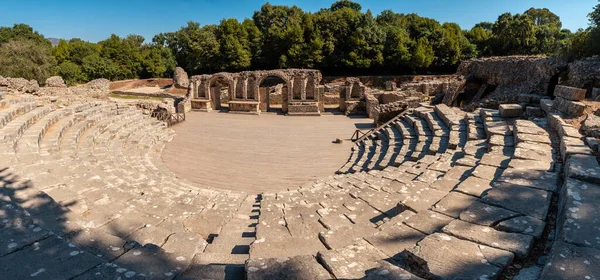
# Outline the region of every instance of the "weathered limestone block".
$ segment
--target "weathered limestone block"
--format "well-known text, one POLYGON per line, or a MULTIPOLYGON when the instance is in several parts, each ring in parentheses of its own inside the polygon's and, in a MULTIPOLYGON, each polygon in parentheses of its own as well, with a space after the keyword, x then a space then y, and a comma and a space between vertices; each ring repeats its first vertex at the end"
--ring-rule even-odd
POLYGON ((377 267, 371 270, 367 271, 367 276, 363 280, 421 280, 422 278, 416 276, 397 266, 385 261, 379 262, 377 267))
POLYGON ((563 160, 567 159, 574 154, 591 155, 591 151, 587 145, 580 138, 562 137, 560 144, 560 150, 563 160))
POLYGON ((544 116, 542 108, 537 106, 527 106, 525 110, 525 116, 528 117, 542 117, 544 116))
POLYGON ((551 194, 546 191, 503 182, 494 183, 494 187, 486 194, 481 198, 484 202, 537 218, 543 220, 546 218, 550 204, 551 194))
POLYGON ((490 180, 481 179, 474 176, 471 176, 457 186, 456 190, 463 193, 479 197, 485 193, 492 188, 490 180))
POLYGON ((540 238, 542 235, 545 228, 546 223, 539 219, 528 216, 518 216, 501 222, 495 226, 496 229, 507 232, 512 232, 530 235, 536 238, 540 238))
POLYGON ((569 116, 576 117, 583 115, 583 114, 585 110, 586 106, 584 103, 577 101, 571 101, 560 97, 556 97, 553 102, 553 107, 557 109, 559 111, 569 116))
POLYGON ((188 75, 183 68, 179 67, 176 67, 176 68, 173 75, 173 81, 175 86, 177 87, 184 88, 188 88, 189 84, 189 80, 188 75))
POLYGON ((45 84, 46 87, 57 87, 62 88, 66 87, 65 81, 59 76, 53 76, 46 79, 45 84))
POLYGON ((460 214, 460 219, 471 223, 480 225, 485 226, 491 226, 499 222, 499 221, 503 221, 509 218, 519 216, 520 214, 515 212, 491 205, 476 201, 468 208, 460 214))
POLYGON ((553 101, 550 99, 541 99, 540 102, 540 106, 542 110, 546 113, 551 113, 553 108, 553 101))
POLYGON ((390 227, 365 238, 368 242, 380 250, 387 255, 393 258, 398 258, 397 255, 406 249, 414 246, 420 240, 426 236, 426 235, 406 225, 403 224, 390 227))
POLYGON ((600 137, 600 117, 597 116, 593 114, 587 114, 586 120, 583 123, 581 128, 585 133, 585 135, 593 137, 600 137))
POLYGON ((293 278, 294 279, 329 279, 329 274, 317 261, 313 256, 302 255, 289 258, 251 259, 246 262, 247 279, 250 280, 275 279, 280 280, 293 278))
POLYGON ((432 234, 438 231, 452 221, 454 219, 442 214, 440 214, 429 210, 420 212, 415 215, 410 217, 404 221, 405 224, 417 230, 426 234, 432 234))
POLYGON ((583 247, 591 247, 596 249, 600 249, 600 244, 597 239, 600 234, 600 209, 598 206, 600 199, 600 186, 592 183, 586 182, 571 178, 567 178, 564 183, 562 193, 559 200, 559 223, 556 225, 559 230, 559 239, 567 243, 583 247))
POLYGON ((577 279, 600 279, 600 250, 569 245, 562 242, 556 242, 552 249, 552 256, 544 268, 542 273, 539 279, 550 280, 577 279))
POLYGON ((521 105, 517 104, 502 104, 499 106, 499 110, 500 116, 501 116, 505 118, 520 117, 523 113, 523 108, 521 105))
MULTIPOLYGON (((47 279, 70 279, 80 275, 84 279, 91 279, 91 277, 87 278, 83 274, 87 271, 92 269, 102 263, 101 259, 74 246, 65 240, 55 236, 51 236, 24 249, 4 257, 0 258, 0 269, 2 272, 2 278, 7 279, 25 279, 38 276, 47 279)), ((108 279, 96 276, 96 279, 108 279)), ((114 271, 116 269, 112 266, 110 270, 114 271)))
MULTIPOLYGON (((338 279, 362 279, 367 271, 376 267, 380 261, 389 258, 366 241, 362 239, 357 239, 355 243, 341 249, 324 251, 320 251, 317 256, 318 259, 328 271, 338 279)), ((265 280, 269 278, 261 278, 265 280)))
POLYGON ((498 231, 492 228, 458 220, 453 221, 441 230, 445 232, 462 238, 470 241, 500 249, 512 252, 519 258, 523 258, 527 256, 533 242, 533 236, 525 235, 514 233, 509 233, 498 231))
POLYGON ((421 241, 414 247, 407 250, 404 254, 405 261, 412 271, 419 271, 423 274, 428 275, 427 279, 496 279, 497 277, 508 264, 512 262, 514 255, 510 252, 459 239, 455 237, 440 233, 436 233, 427 237, 421 241))
POLYGON ((451 217, 458 218, 460 214, 465 210, 472 205, 473 202, 477 200, 475 197, 457 192, 451 192, 437 203, 436 203, 432 209, 433 211, 447 215, 451 217))
POLYGON ((525 169, 507 168, 498 178, 497 182, 504 182, 517 185, 533 188, 550 191, 556 191, 556 185, 558 178, 558 174, 553 172, 549 172, 544 170, 525 169))
POLYGON ((576 101, 580 101, 584 99, 585 99, 586 91, 587 90, 578 88, 559 85, 557 85, 555 89, 554 94, 556 97, 560 97, 567 100, 576 101))
POLYGON ((592 137, 586 137, 585 140, 586 143, 592 150, 597 152, 600 146, 600 144, 596 138, 592 137))
POLYGON ((566 162, 566 175, 573 178, 593 183, 600 184, 600 165, 597 160, 595 156, 591 155, 584 155, 576 154, 569 157, 566 162))

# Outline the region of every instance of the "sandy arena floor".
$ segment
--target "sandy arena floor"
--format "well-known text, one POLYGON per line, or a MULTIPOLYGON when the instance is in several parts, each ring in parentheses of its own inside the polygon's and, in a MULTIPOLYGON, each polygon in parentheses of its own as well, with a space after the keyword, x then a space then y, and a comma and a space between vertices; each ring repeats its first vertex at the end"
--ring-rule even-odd
POLYGON ((355 129, 367 129, 372 127, 372 120, 365 118, 351 118, 341 115, 324 115, 320 117, 294 117, 272 114, 263 114, 259 116, 240 115, 214 112, 209 113, 191 112, 186 115, 186 121, 173 127, 177 134, 164 150, 162 156, 164 163, 180 178, 184 178, 202 185, 215 188, 251 192, 296 188, 306 182, 331 175, 345 163, 350 155, 350 149, 353 144, 349 139, 355 129), (337 138, 344 139, 344 143, 340 144, 331 143, 337 138))

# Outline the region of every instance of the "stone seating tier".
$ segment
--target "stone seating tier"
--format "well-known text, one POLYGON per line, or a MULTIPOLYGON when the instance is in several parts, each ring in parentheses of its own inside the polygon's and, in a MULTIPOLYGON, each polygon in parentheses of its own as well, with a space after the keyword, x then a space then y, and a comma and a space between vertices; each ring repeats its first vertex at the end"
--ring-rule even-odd
POLYGON ((48 99, 29 99, 0 102, 0 238, 0 268, 7 279, 20 279, 35 276, 76 279, 244 279, 453 279, 460 278, 497 279, 514 263, 531 263, 533 248, 553 237, 553 249, 547 252, 548 266, 527 266, 539 279, 567 279, 574 275, 595 277, 598 272, 598 210, 595 204, 600 196, 600 166, 575 129, 564 121, 560 114, 529 120, 502 117, 499 111, 482 109, 469 114, 444 105, 420 107, 402 114, 357 142, 348 161, 336 174, 287 191, 265 192, 260 195, 218 190, 178 178, 160 161, 161 152, 175 134, 165 124, 144 115, 139 110, 106 102, 76 102, 59 106, 48 99), (564 185, 559 183, 564 164, 564 185))

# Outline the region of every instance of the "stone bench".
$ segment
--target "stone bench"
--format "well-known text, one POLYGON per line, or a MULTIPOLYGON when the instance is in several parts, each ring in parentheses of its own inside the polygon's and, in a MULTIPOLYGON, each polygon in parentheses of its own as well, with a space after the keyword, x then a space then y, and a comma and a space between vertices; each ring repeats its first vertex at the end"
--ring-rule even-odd
POLYGON ((228 103, 229 109, 229 113, 244 114, 254 114, 256 115, 260 114, 259 103, 258 101, 240 101, 234 100, 236 101, 231 101, 228 103))

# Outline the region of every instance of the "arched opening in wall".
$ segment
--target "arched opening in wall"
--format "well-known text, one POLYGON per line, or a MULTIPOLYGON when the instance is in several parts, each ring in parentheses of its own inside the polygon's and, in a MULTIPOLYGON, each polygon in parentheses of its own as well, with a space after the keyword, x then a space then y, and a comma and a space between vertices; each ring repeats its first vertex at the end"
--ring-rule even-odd
POLYGON ((212 78, 210 82, 210 90, 215 109, 219 110, 228 108, 228 104, 231 99, 230 97, 231 87, 230 81, 228 81, 225 77, 221 76, 217 76, 212 78))
POLYGON ((559 82, 560 77, 561 73, 559 73, 551 77, 550 82, 547 91, 547 95, 551 97, 552 98, 554 98, 554 91, 559 82))
POLYGON ((287 82, 282 78, 278 76, 268 76, 263 79, 259 85, 259 91, 261 103, 260 106, 261 111, 276 112, 281 112, 282 108, 282 104, 288 101, 288 89, 287 82))

